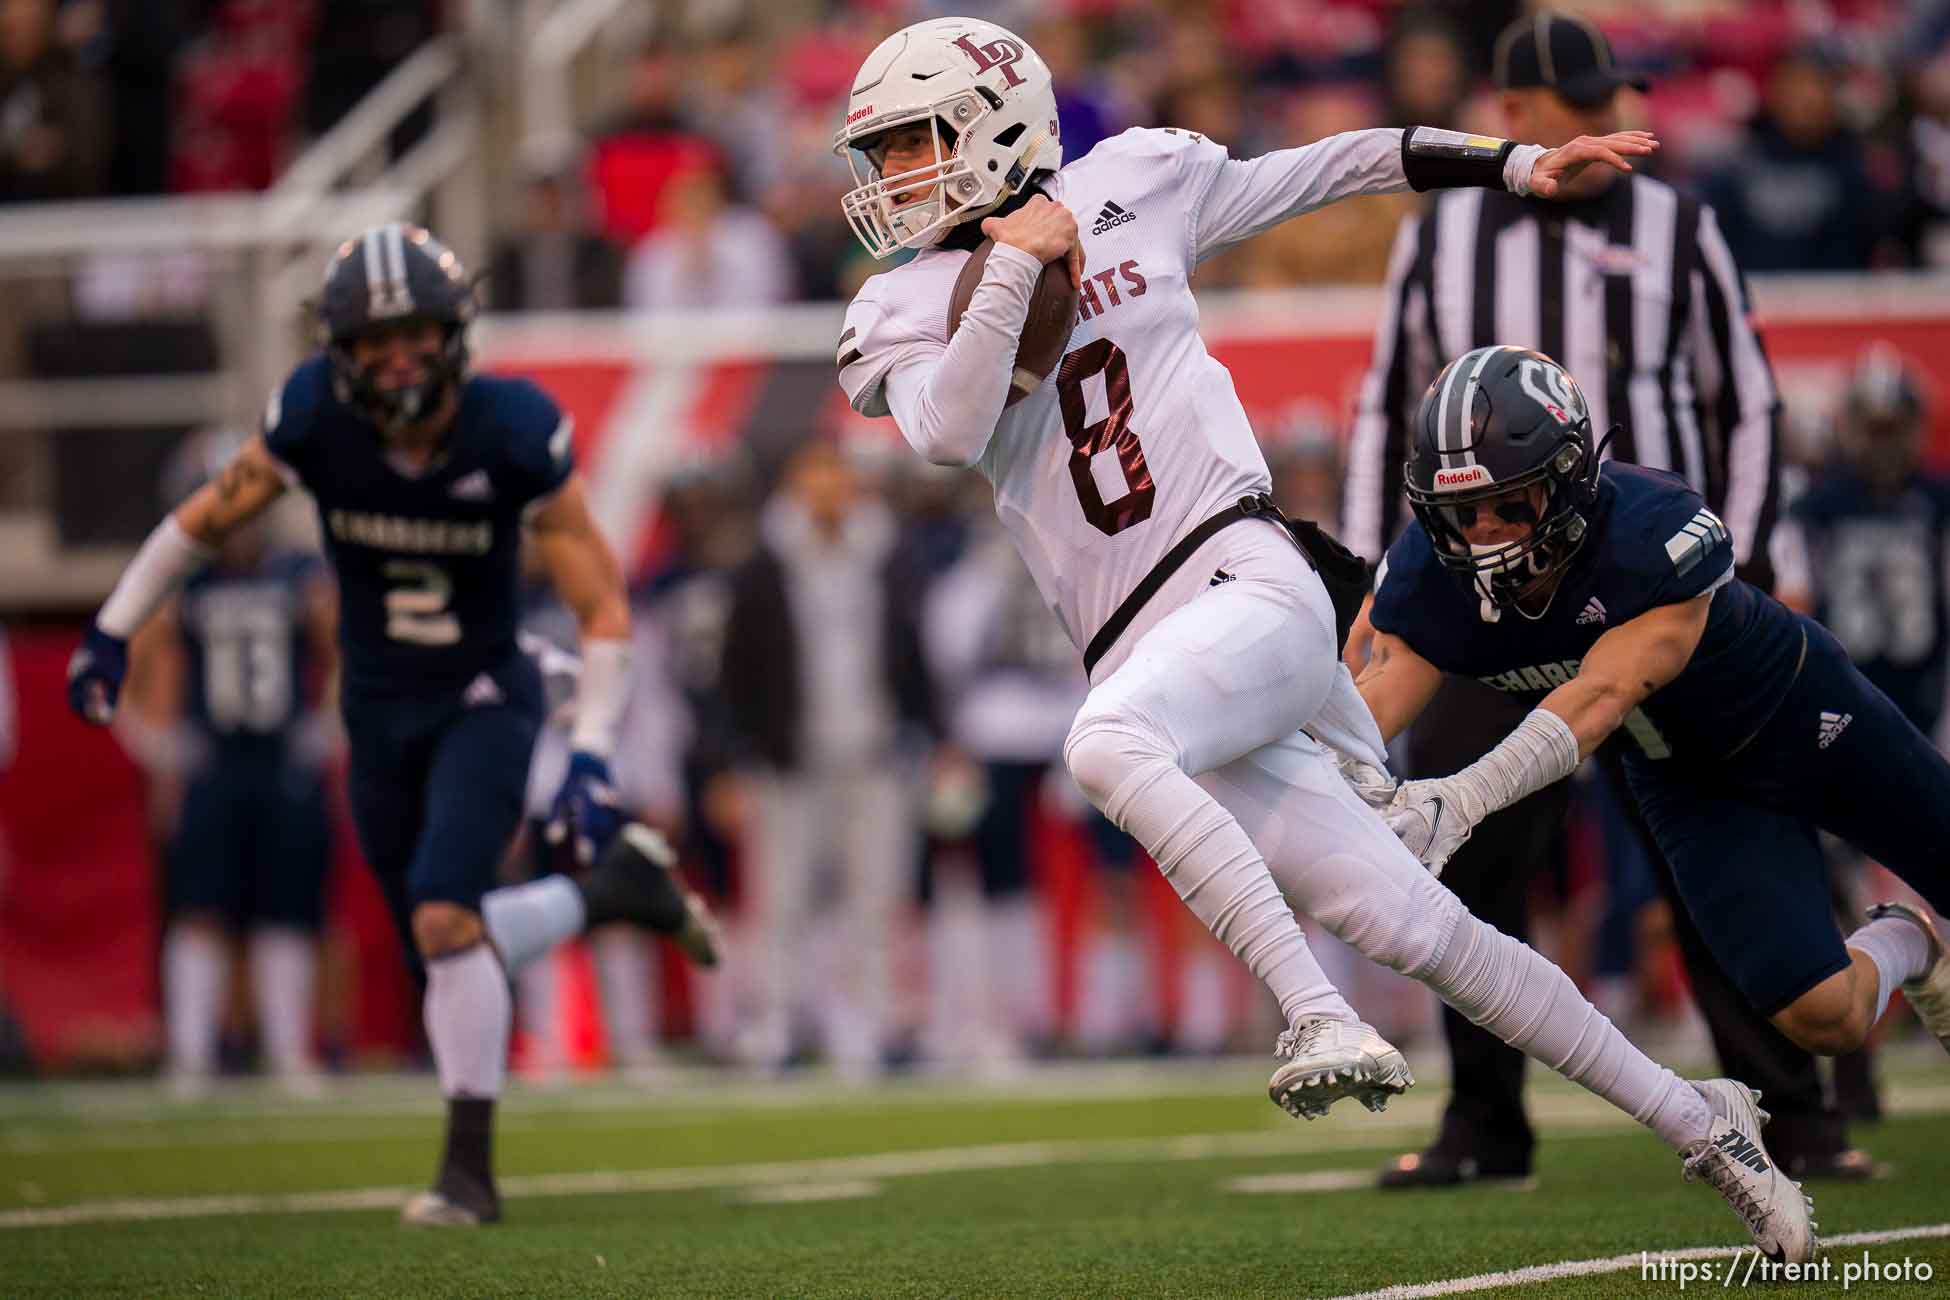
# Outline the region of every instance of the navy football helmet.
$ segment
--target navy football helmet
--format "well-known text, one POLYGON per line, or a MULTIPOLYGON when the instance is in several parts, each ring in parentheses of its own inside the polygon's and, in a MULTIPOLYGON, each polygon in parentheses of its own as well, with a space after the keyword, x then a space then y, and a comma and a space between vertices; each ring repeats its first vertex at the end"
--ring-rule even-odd
POLYGON ((1844 393, 1839 422, 1839 440, 1842 453, 1878 492, 1899 493, 1920 465, 1928 407, 1922 382, 1900 352, 1884 341, 1869 345, 1861 354, 1844 393))
POLYGON ((422 227, 389 222, 340 245, 328 267, 317 306, 322 344, 331 360, 336 396, 365 413, 388 436, 435 409, 448 386, 461 383, 467 366, 466 328, 476 312, 475 283, 454 253, 422 227), (433 321, 442 327, 443 343, 439 351, 427 358, 427 378, 405 388, 383 388, 352 358, 351 343, 364 334, 411 321, 433 321))
POLYGON ((1497 608, 1514 608, 1546 587, 1569 565, 1587 536, 1597 499, 1599 457, 1585 400, 1569 373, 1541 352, 1495 345, 1469 352, 1446 367, 1427 391, 1416 415, 1404 491, 1440 562, 1497 608), (1472 545, 1467 536, 1484 510, 1511 524, 1530 524, 1529 532, 1515 541, 1472 545))

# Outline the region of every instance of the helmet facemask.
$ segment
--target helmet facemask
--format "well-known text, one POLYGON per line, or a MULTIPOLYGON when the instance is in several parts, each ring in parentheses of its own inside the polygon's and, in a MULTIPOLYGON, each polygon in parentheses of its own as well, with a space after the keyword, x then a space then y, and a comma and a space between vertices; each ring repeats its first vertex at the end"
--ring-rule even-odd
POLYGON ((335 395, 371 420, 387 440, 436 411, 449 388, 458 385, 464 377, 467 361, 464 327, 457 322, 439 321, 443 340, 439 349, 421 355, 427 373, 415 383, 396 387, 380 385, 376 365, 360 366, 353 353, 354 336, 330 340, 327 349, 332 367, 335 395))
POLYGON ((902 248, 930 247, 940 242, 951 227, 991 211, 1014 191, 1006 187, 983 202, 983 183, 959 149, 969 130, 995 111, 977 88, 880 123, 872 134, 839 141, 835 149, 845 155, 856 186, 842 198, 842 209, 856 236, 876 259, 902 248), (885 155, 884 142, 905 127, 925 122, 930 130, 934 161, 889 176, 881 173, 885 155), (898 195, 919 194, 906 203, 895 203, 898 195))
POLYGON ((1500 609, 1517 608, 1546 591, 1569 566, 1589 532, 1589 510, 1594 501, 1597 457, 1587 439, 1566 439, 1542 466, 1517 478, 1459 491, 1427 491, 1410 487, 1411 508, 1431 538, 1438 561, 1452 573, 1467 582, 1483 600, 1500 609), (1472 543, 1467 534, 1485 511, 1492 511, 1508 523, 1530 523, 1530 532, 1512 541, 1492 544, 1472 543), (1533 506, 1531 499, 1542 488, 1541 502, 1533 506))

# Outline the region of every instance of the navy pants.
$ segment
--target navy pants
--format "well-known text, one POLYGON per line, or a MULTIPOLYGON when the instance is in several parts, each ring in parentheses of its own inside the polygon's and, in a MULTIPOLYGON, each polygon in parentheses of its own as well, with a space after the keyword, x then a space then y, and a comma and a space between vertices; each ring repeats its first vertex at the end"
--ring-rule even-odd
POLYGON ((1950 912, 1950 763, 1904 714, 1851 664, 1838 642, 1816 623, 1803 619, 1808 644, 1800 673, 1771 719, 1730 757, 1716 762, 1653 761, 1634 754, 1626 760, 1629 784, 1675 873, 1682 898, 1710 948, 1757 1011, 1773 1015, 1850 963, 1833 916, 1826 864, 1816 834, 1823 829, 1850 843, 1900 877, 1940 912, 1950 912))
POLYGON ((342 703, 349 744, 349 794, 359 841, 411 953, 410 914, 422 902, 447 902, 477 911, 522 818, 528 766, 543 714, 542 682, 531 660, 517 653, 470 681, 437 691, 405 693, 348 690, 342 703))
POLYGON ((324 886, 330 858, 330 827, 324 782, 318 770, 286 762, 281 745, 234 750, 223 745, 187 785, 175 831, 165 852, 165 900, 168 913, 213 912, 233 926, 265 923, 316 931, 321 922, 324 886))

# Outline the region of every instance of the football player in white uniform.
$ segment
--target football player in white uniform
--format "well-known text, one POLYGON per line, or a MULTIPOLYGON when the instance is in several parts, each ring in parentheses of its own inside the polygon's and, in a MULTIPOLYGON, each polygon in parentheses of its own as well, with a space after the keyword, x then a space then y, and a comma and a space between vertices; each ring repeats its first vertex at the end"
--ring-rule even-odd
POLYGON ((1744 1088, 1723 1080, 1694 1087, 1642 1055, 1541 955, 1473 918, 1396 839, 1336 767, 1382 767, 1382 738, 1336 654, 1337 612, 1319 574, 1266 505, 1271 478, 1226 370, 1206 354, 1188 278, 1198 261, 1275 224, 1350 194, 1486 184, 1549 197, 1592 161, 1623 169, 1656 146, 1643 132, 1577 140, 1555 151, 1423 128, 1357 131, 1242 163, 1195 133, 1135 128, 1064 166, 1048 68, 1018 36, 985 21, 947 18, 912 25, 881 44, 861 67, 836 144, 860 182, 842 203, 858 237, 877 258, 913 248, 913 260, 868 281, 849 308, 838 349, 840 381, 857 411, 894 417, 907 441, 931 463, 975 467, 993 482, 997 510, 1047 600, 1085 656, 1092 686, 1064 746, 1067 766, 1092 802, 1147 848, 1186 903, 1274 993, 1288 1022, 1269 1092, 1290 1113, 1312 1117, 1347 1095, 1375 1109, 1413 1083, 1403 1057, 1352 1011, 1310 954, 1292 908, 1305 911, 1370 958, 1425 982, 1464 1014, 1648 1124, 1732 1202, 1763 1249, 1805 1259, 1814 1241, 1806 1202, 1758 1151, 1760 1117, 1744 1088), (1015 370, 1015 351, 1043 265, 1064 257, 1081 291, 1080 319, 1056 370, 1043 382, 1015 370), (996 242, 952 342, 946 320, 953 286, 971 250, 986 236, 996 242))

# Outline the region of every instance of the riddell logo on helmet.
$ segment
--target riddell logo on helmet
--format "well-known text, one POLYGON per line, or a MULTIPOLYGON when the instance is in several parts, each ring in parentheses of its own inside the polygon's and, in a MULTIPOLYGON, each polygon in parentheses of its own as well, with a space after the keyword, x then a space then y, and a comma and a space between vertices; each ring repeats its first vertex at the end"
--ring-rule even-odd
POLYGON ((873 105, 869 105, 847 115, 845 124, 850 125, 873 114, 875 110, 873 105))
POLYGON ((1476 465, 1465 469, 1455 470, 1438 469, 1435 474, 1434 484, 1437 489, 1467 487, 1490 483, 1494 481, 1492 476, 1484 466, 1476 465))
POLYGON ((978 74, 999 66, 1002 70, 1009 86, 1014 87, 1025 84, 1024 79, 1017 74, 1014 65, 1026 55, 1023 46, 1013 39, 999 38, 979 47, 966 35, 962 35, 953 43, 974 60, 978 74))

